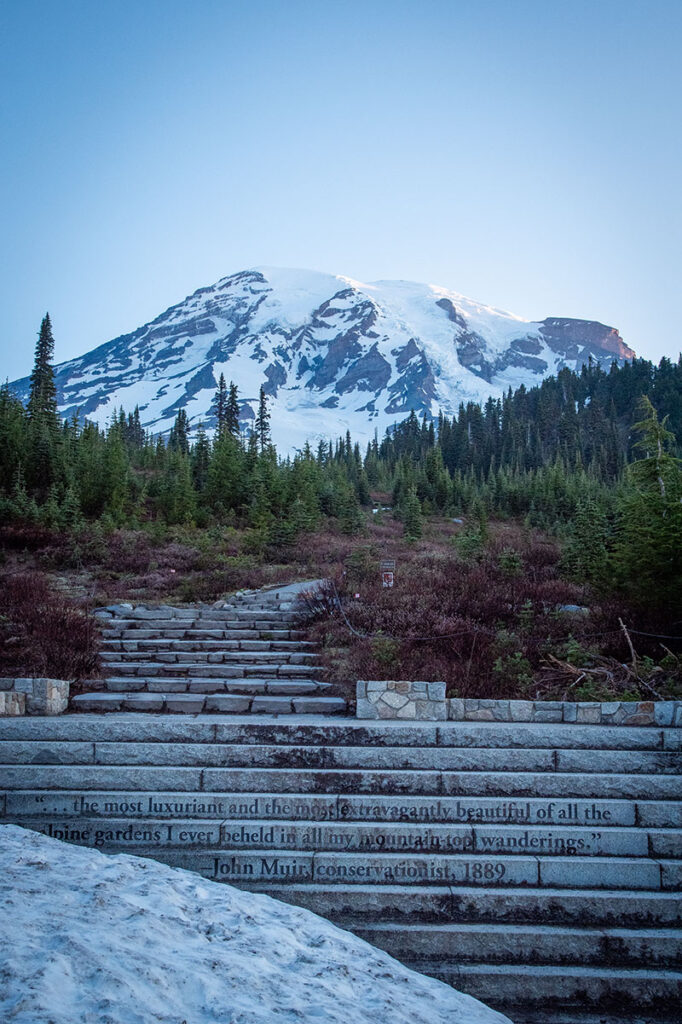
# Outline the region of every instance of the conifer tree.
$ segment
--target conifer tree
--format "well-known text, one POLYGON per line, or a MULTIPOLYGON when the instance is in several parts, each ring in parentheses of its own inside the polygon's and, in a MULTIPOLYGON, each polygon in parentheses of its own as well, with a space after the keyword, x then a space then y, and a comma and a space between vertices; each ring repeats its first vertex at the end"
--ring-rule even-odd
POLYGON ((30 379, 30 391, 27 408, 29 417, 34 422, 40 420, 47 423, 51 428, 56 425, 57 402, 52 363, 54 352, 54 341, 49 313, 46 314, 41 323, 35 350, 35 358, 33 370, 30 379))
POLYGON ((195 489, 201 495, 206 488, 211 455, 210 444, 202 423, 199 423, 197 431, 197 439, 192 452, 192 476, 195 489))
POLYGON ((179 409, 174 423, 169 434, 169 442, 168 447, 174 450, 178 450, 186 455, 189 454, 189 433, 191 428, 186 410, 182 408, 179 409))
POLYGON ((270 414, 267 407, 267 397, 263 386, 260 387, 258 412, 255 421, 255 431, 258 442, 260 453, 264 453, 270 444, 270 414))
POLYGON ((354 488, 347 483, 341 489, 338 502, 338 519, 340 528, 343 533, 353 536, 363 531, 365 523, 364 517, 360 508, 354 488))
POLYGON ((422 535, 422 514, 420 502, 417 496, 416 490, 413 486, 409 490, 404 501, 403 514, 404 534, 407 540, 413 541, 419 539, 422 535))
POLYGON ((52 360, 54 351, 54 342, 49 314, 46 314, 41 324, 35 351, 35 361, 30 380, 30 390, 27 408, 28 422, 28 434, 26 476, 29 487, 40 500, 46 500, 53 486, 63 484, 65 477, 65 468, 63 463, 62 440, 60 433, 52 360))
POLYGON ((238 396, 238 390, 236 384, 230 380, 229 390, 226 407, 225 422, 226 428, 231 435, 237 439, 240 435, 239 414, 240 410, 238 396))
POLYGON ((221 436, 226 428, 227 418, 227 414, 228 394, 225 380, 224 373, 220 374, 218 387, 215 393, 211 411, 212 411, 216 419, 216 432, 217 436, 221 436))
POLYGON ((585 497, 578 502, 573 523, 573 532, 567 544, 562 561, 563 568, 567 575, 580 582, 588 582, 597 586, 604 582, 607 571, 607 522, 605 513, 591 497, 585 497))

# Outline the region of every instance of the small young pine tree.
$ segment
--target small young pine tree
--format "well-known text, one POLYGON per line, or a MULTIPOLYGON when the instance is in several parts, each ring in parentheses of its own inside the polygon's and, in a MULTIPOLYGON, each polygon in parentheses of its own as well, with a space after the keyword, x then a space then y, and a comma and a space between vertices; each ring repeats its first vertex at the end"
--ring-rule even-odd
POLYGON ((422 537, 422 512, 420 503, 415 488, 410 488, 404 501, 403 508, 403 514, 404 534, 407 540, 413 541, 422 537))
POLYGON ((350 484, 346 484, 341 491, 338 502, 338 520, 341 531, 345 534, 352 536, 359 534, 363 530, 365 523, 364 517, 360 508, 355 490, 350 484))
POLYGON ((566 546, 562 560, 562 568, 567 575, 579 582, 587 582, 596 586, 603 582, 607 574, 607 564, 608 560, 606 544, 607 526, 605 514, 591 498, 587 497, 578 502, 573 523, 573 531, 566 546))

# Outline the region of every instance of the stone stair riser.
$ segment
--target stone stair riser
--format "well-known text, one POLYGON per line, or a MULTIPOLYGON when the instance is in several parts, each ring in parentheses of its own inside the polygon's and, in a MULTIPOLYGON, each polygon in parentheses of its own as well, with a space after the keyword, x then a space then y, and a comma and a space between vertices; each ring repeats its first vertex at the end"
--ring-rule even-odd
MULTIPOLYGON (((384 747, 377 750, 362 747, 290 746, 261 744, 258 748, 258 767, 306 767, 323 769, 428 770, 447 772, 535 772, 560 773, 566 760, 570 757, 570 767, 563 767, 566 776, 576 769, 623 774, 636 767, 637 774, 658 773, 674 777, 676 768, 681 768, 679 754, 637 752, 637 766, 630 765, 630 756, 624 752, 581 752, 578 758, 568 751, 506 749, 446 748, 423 750, 395 747, 384 747)), ((135 764, 185 764, 225 766, 249 766, 253 764, 253 750, 241 744, 184 744, 172 747, 151 743, 103 743, 96 744, 95 757, 106 758, 106 763, 135 764)), ((52 750, 60 763, 68 763, 70 748, 68 741, 37 744, 30 741, 8 741, 4 746, 6 756, 19 763, 33 763, 37 755, 45 764, 52 750)), ((77 743, 73 749, 76 754, 80 748, 77 743)))
POLYGON ((484 889, 471 887, 416 886, 407 888, 401 886, 300 884, 268 881, 235 884, 311 910, 346 928, 373 927, 383 919, 395 924, 446 922, 477 922, 499 924, 569 925, 589 927, 636 928, 680 927, 679 897, 675 892, 649 891, 539 889, 509 887, 484 889))
POLYGON ((100 630, 103 641, 129 641, 137 643, 148 641, 189 643, 193 642, 235 640, 286 641, 290 643, 297 643, 305 639, 305 633, 300 630, 267 629, 263 630, 247 629, 195 629, 180 627, 176 629, 129 629, 119 626, 100 630))
POLYGON ((138 691, 154 693, 176 693, 213 694, 228 693, 251 694, 280 694, 303 695, 315 693, 321 693, 330 688, 330 684, 314 680, 285 680, 274 677, 267 679, 212 679, 202 680, 189 678, 173 679, 152 679, 124 677, 119 679, 109 678, 103 680, 105 689, 113 693, 122 693, 138 691))
POLYGON ((188 653, 194 651, 207 653, 244 650, 253 652, 286 651, 294 653, 301 652, 314 653, 319 650, 319 645, 312 642, 296 640, 268 640, 244 639, 222 640, 218 639, 204 640, 199 639, 191 640, 161 638, 145 640, 102 640, 102 647, 105 653, 128 652, 142 651, 156 654, 178 652, 188 653))
POLYGON ((130 687, 124 692, 104 692, 88 693, 75 696, 71 703, 77 710, 103 713, 120 711, 153 712, 164 712, 195 715, 205 712, 238 714, 251 713, 260 713, 274 716, 311 714, 320 715, 345 714, 347 707, 344 699, 315 693, 306 696, 308 687, 296 686, 294 694, 286 696, 267 686, 265 694, 250 694, 248 685, 240 688, 240 693, 220 692, 221 686, 203 687, 210 692, 193 692, 190 684, 182 692, 172 692, 173 687, 159 686, 158 692, 149 692, 145 680, 138 680, 139 688, 137 692, 127 692, 134 687, 130 687))
MULTIPOLYGON (((406 800, 383 796, 319 795, 291 792, 285 794, 218 792, 208 794, 204 791, 187 792, 165 791, 152 794, 146 791, 121 792, 112 790, 89 793, 85 804, 74 804, 74 793, 67 791, 20 790, 6 793, 8 814, 49 815, 64 813, 110 816, 164 816, 228 818, 235 817, 242 819, 283 818, 316 824, 328 822, 401 825, 417 828, 421 825, 462 824, 483 827, 490 825, 543 825, 552 820, 570 823, 572 827, 607 828, 649 824, 657 830, 682 828, 682 805, 608 800, 532 800, 516 801, 503 798, 410 797, 406 800), (667 814, 649 814, 650 822, 643 821, 649 808, 670 808, 667 814)), ((81 744, 81 763, 87 763, 89 744, 81 744)))
POLYGON ((493 888, 524 886, 575 889, 675 890, 675 877, 665 870, 669 866, 652 861, 622 858, 576 859, 558 857, 546 860, 529 857, 491 857, 472 854, 455 855, 362 854, 279 850, 275 848, 245 851, 231 850, 180 849, 156 845, 153 837, 148 844, 134 847, 113 841, 105 848, 110 852, 133 852, 142 856, 152 856, 171 866, 193 870, 215 881, 260 881, 289 879, 298 882, 333 884, 368 884, 470 886, 493 888))
POLYGON ((336 748, 372 746, 379 756, 383 747, 424 748, 528 749, 603 750, 632 749, 662 751, 674 730, 655 728, 638 728, 552 724, 434 722, 361 722, 351 719, 341 722, 311 719, 282 723, 269 719, 206 717, 192 721, 152 718, 132 720, 124 715, 102 721, 87 715, 69 715, 60 717, 0 719, 0 740, 34 739, 39 740, 82 740, 172 742, 198 742, 259 745, 278 744, 283 746, 318 745, 336 748))
POLYGON ((101 659, 105 671, 114 671, 117 666, 126 666, 131 663, 141 663, 146 665, 187 664, 249 664, 317 664, 317 656, 309 652, 298 653, 287 651, 254 652, 241 650, 230 651, 152 652, 135 651, 131 652, 104 652, 101 659))
POLYGON ((240 639, 240 634, 246 634, 241 638, 257 638, 253 634, 284 632, 302 632, 285 619, 264 616, 259 618, 238 618, 206 620, 202 619, 172 620, 113 620, 106 623, 101 629, 102 635, 106 638, 116 639, 122 633, 132 638, 149 639, 148 634, 164 636, 179 639, 185 637, 189 640, 198 633, 205 634, 208 639, 220 634, 224 638, 240 639), (231 637, 224 634, 236 634, 231 637))
MULTIPOLYGON (((463 965, 433 969, 419 960, 406 960, 406 965, 417 971, 423 971, 513 1016, 515 1007, 536 1008, 546 1014, 548 1005, 555 1012, 564 1008, 568 1010, 578 1006, 583 1013, 593 1008, 617 1013, 619 1021, 630 1018, 634 1009, 638 1023, 642 1014, 669 1015, 680 999, 680 978, 677 972, 660 970, 606 969, 592 967, 570 968, 565 965, 552 967, 540 966, 525 969, 506 965, 463 965)), ((653 1024, 648 1017, 647 1024, 653 1024)))
MULTIPOLYGON (((388 794, 412 796, 427 795, 498 797, 617 798, 650 799, 679 801, 682 797, 682 779, 674 776, 605 776, 595 775, 511 772, 471 772, 445 773, 425 771, 360 771, 336 769, 244 768, 117 767, 99 766, 82 767, 27 765, 21 768, 10 766, 3 769, 3 784, 6 789, 23 788, 118 788, 130 789, 189 788, 211 791, 332 793, 345 794, 388 794)), ((309 698, 319 702, 325 698, 309 698)))
POLYGON ((536 965, 549 964, 606 964, 617 967, 672 967, 682 964, 682 933, 668 929, 653 930, 599 929, 590 930, 574 928, 496 925, 487 926, 458 924, 450 927, 407 926, 361 927, 351 929, 360 937, 402 961, 427 960, 436 966, 446 958, 455 963, 514 963, 520 961, 536 965))
MULTIPOLYGON (((612 828, 599 832, 565 826, 553 828, 503 826, 476 828, 460 825, 416 827, 350 824, 344 823, 323 824, 276 819, 193 819, 176 821, 162 816, 147 818, 139 815, 134 821, 113 817, 107 820, 80 816, 77 823, 67 818, 53 818, 45 827, 59 831, 55 838, 68 837, 69 829, 76 830, 78 842, 96 846, 98 838, 111 832, 158 834, 158 847, 247 850, 257 847, 316 852, 384 853, 417 852, 425 855, 463 853, 497 856, 532 855, 542 858, 558 856, 643 858, 664 856, 659 849, 661 842, 680 853, 680 835, 612 828)), ((19 824, 42 831, 44 826, 41 818, 21 817, 19 824)))
POLYGON ((251 663, 233 662, 224 662, 219 664, 202 662, 198 663, 178 662, 168 664, 149 662, 103 662, 103 671, 120 676, 126 675, 148 677, 176 676, 185 675, 194 677, 239 678, 251 676, 273 675, 294 676, 314 675, 320 671, 316 665, 288 663, 279 659, 271 662, 255 661, 251 663))

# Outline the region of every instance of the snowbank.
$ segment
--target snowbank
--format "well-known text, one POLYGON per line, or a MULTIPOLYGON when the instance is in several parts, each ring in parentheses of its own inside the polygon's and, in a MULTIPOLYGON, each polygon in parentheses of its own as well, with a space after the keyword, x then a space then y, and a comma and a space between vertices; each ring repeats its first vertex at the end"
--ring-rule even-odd
POLYGON ((365 1024, 509 1024, 507 1018, 443 984, 406 969, 394 959, 312 913, 148 860, 125 855, 113 857, 72 846, 15 826, 0 826, 0 1020, 20 1024, 231 1024, 365 1024))

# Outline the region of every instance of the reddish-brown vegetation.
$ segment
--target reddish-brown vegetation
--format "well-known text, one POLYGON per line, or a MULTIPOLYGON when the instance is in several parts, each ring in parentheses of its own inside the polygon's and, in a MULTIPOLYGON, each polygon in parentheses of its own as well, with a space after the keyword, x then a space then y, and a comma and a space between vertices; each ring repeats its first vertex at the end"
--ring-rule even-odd
POLYGON ((556 544, 539 533, 508 524, 494 524, 485 544, 456 544, 439 535, 436 541, 432 524, 422 541, 407 546, 391 525, 383 528, 380 543, 357 545, 333 580, 344 612, 338 607, 333 587, 312 604, 313 634, 321 641, 331 679, 352 696, 355 680, 402 678, 446 681, 449 695, 491 698, 604 699, 617 694, 624 697, 652 696, 646 685, 612 655, 625 659, 628 648, 618 622, 618 609, 596 599, 586 588, 563 580, 559 572, 560 550, 556 544), (378 564, 387 557, 396 559, 395 587, 383 588, 378 564), (619 671, 594 676, 589 667, 599 652, 611 655, 600 663, 615 665, 619 671), (558 664, 581 663, 587 668, 583 676, 558 664))
POLYGON ((50 588, 48 578, 43 574, 35 572, 12 574, 7 572, 0 577, 0 674, 6 677, 45 676, 70 680, 78 680, 98 674, 99 662, 98 633, 94 618, 81 606, 69 597, 50 588))

